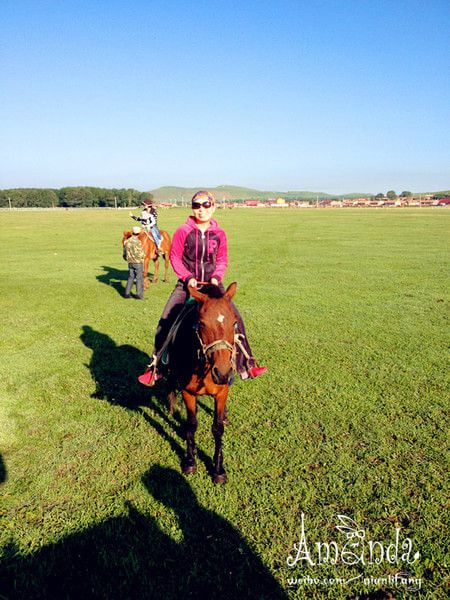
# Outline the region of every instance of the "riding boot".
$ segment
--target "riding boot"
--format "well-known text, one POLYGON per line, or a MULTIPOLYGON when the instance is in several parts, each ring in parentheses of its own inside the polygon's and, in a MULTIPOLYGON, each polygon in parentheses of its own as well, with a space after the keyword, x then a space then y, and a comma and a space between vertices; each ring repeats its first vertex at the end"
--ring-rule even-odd
POLYGON ((152 362, 148 366, 143 374, 138 377, 138 380, 140 383, 149 387, 153 387, 158 379, 161 377, 157 369, 157 365, 158 359, 156 354, 152 354, 152 362))
POLYGON ((236 369, 239 375, 242 380, 252 379, 257 377, 268 371, 267 367, 260 367, 253 355, 247 336, 243 320, 236 306, 233 303, 233 307, 237 318, 235 339, 237 348, 236 359, 236 369))

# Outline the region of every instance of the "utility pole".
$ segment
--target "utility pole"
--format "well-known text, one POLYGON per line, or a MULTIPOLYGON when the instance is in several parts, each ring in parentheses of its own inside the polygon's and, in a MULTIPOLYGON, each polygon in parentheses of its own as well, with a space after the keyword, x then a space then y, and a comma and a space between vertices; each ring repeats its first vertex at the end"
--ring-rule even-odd
POLYGON ((117 199, 115 195, 114 197, 114 204, 116 211, 117 209, 117 199))
POLYGON ((9 207, 10 212, 12 210, 11 201, 10 197, 8 197, 9 207))
POLYGON ((316 197, 316 208, 318 208, 318 194, 316 197))

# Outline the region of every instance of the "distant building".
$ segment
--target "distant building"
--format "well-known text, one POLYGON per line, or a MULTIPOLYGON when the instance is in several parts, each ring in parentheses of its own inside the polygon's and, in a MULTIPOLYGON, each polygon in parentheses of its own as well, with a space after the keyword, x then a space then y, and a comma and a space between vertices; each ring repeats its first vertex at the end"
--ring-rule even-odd
POLYGON ((264 207, 265 205, 266 204, 262 201, 258 199, 256 200, 250 199, 252 200, 248 200, 244 201, 243 205, 247 207, 264 207))
POLYGON ((289 205, 284 198, 279 197, 274 201, 270 202, 270 206, 272 207, 283 208, 290 206, 289 205))

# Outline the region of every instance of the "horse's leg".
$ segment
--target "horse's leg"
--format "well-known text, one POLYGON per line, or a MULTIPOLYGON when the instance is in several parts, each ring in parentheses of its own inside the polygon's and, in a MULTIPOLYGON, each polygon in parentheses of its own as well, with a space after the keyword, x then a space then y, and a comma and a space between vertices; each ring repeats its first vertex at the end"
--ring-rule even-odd
POLYGON ((165 268, 164 278, 163 280, 164 282, 168 282, 168 277, 169 259, 169 252, 167 251, 166 250, 164 254, 165 268))
POLYGON ((154 270, 153 283, 157 283, 158 281, 159 264, 158 255, 156 255, 156 256, 153 260, 154 266, 154 270))
POLYGON ((177 395, 175 390, 174 389, 170 389, 168 393, 167 397, 169 404, 169 414, 172 416, 177 408, 177 395))
POLYGON ((148 274, 149 260, 148 256, 145 256, 144 261, 143 280, 144 278, 144 290, 147 289, 148 289, 149 285, 148 274))
POLYGON ((215 409, 212 430, 215 442, 214 466, 213 479, 214 483, 226 483, 226 473, 223 464, 222 437, 224 432, 224 425, 225 409, 228 393, 228 386, 224 386, 224 391, 220 391, 215 397, 215 409))
POLYGON ((195 431, 196 433, 198 423, 197 418, 197 411, 196 396, 183 389, 182 394, 187 411, 186 437, 187 445, 187 452, 185 461, 183 465, 182 469, 185 474, 192 474, 196 472, 196 460, 195 431))

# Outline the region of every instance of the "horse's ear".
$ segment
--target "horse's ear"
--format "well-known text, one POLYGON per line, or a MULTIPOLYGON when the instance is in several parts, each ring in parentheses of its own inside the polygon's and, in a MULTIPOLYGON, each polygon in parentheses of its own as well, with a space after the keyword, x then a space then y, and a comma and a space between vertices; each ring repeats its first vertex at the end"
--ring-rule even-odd
POLYGON ((237 288, 237 284, 236 282, 232 282, 228 287, 225 293, 225 297, 226 297, 229 299, 231 299, 235 294, 237 288))
POLYGON ((208 298, 208 296, 198 291, 196 287, 188 286, 188 289, 191 297, 195 298, 197 300, 202 303, 206 301, 208 298))

